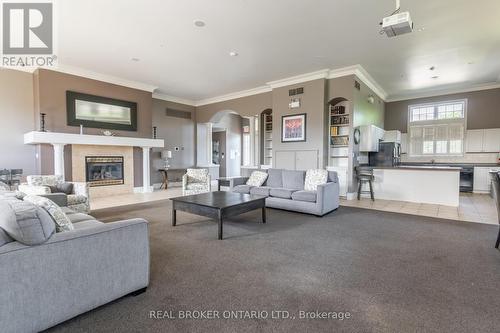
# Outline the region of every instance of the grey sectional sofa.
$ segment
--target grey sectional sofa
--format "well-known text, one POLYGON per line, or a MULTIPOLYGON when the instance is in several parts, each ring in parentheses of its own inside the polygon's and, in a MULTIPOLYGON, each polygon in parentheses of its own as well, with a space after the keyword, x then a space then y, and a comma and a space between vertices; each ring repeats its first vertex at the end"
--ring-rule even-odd
MULTIPOLYGON (((86 214, 74 212, 67 208, 62 208, 74 224, 75 230, 53 234, 54 228, 45 227, 48 239, 39 245, 28 246, 16 241, 0 228, 0 318, 1 332, 38 332, 128 294, 145 290, 149 282, 149 250, 148 223, 141 219, 133 219, 109 223, 103 223, 86 214)), ((0 220, 20 217, 19 212, 15 215, 0 197, 0 220)), ((39 211, 38 216, 44 218, 39 211)))
POLYGON ((305 171, 288 170, 280 169, 270 169, 266 170, 260 170, 268 173, 268 177, 265 183, 259 187, 254 187, 246 184, 248 177, 237 178, 233 180, 233 186, 230 190, 238 193, 255 194, 267 196, 266 201, 266 207, 281 209, 322 216, 338 208, 339 206, 339 185, 337 173, 332 171, 328 171, 328 180, 326 184, 319 185, 317 191, 304 191, 305 171))

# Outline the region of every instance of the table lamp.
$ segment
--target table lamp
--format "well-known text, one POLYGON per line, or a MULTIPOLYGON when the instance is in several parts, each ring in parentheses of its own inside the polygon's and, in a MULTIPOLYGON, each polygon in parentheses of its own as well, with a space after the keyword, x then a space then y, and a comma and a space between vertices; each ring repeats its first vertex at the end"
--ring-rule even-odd
POLYGON ((166 161, 165 162, 164 168, 167 169, 170 167, 169 163, 169 159, 173 158, 172 157, 172 151, 168 150, 163 150, 161 153, 161 158, 166 161))

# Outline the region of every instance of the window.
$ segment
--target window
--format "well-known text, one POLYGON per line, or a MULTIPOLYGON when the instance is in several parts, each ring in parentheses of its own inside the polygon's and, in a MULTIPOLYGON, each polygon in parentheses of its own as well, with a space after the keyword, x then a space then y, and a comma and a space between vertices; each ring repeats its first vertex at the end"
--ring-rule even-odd
POLYGON ((456 101, 449 101, 430 104, 418 105, 409 106, 409 122, 408 126, 409 132, 409 140, 410 156, 447 155, 462 155, 465 128, 466 100, 460 100, 456 101))

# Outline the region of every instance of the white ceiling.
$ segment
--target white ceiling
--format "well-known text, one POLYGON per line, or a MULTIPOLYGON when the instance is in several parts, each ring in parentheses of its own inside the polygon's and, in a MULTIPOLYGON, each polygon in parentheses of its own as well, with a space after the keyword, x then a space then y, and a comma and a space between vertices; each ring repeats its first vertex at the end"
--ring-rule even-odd
POLYGON ((360 63, 392 98, 434 90, 462 88, 479 84, 494 83, 500 81, 500 0, 402 0, 402 11, 409 10, 417 31, 411 34, 390 38, 379 34, 379 20, 394 10, 395 0, 119 0, 57 0, 59 63, 156 86, 161 93, 192 100, 198 100, 261 86, 266 82, 327 68, 335 69, 360 63), (196 28, 192 22, 198 18, 206 22, 206 27, 196 28), (233 50, 239 52, 239 57, 231 57, 227 54, 233 50), (432 72, 427 69, 432 66, 437 68, 432 72))

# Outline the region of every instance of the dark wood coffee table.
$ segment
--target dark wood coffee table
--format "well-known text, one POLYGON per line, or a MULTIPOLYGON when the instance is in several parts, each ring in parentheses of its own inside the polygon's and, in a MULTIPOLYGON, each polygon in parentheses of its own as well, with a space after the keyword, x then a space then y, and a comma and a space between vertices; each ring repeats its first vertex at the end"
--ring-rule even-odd
POLYGON ((178 210, 211 218, 218 221, 218 238, 220 241, 223 237, 223 219, 228 217, 237 215, 257 209, 262 209, 262 222, 266 224, 265 196, 244 194, 230 192, 219 191, 180 197, 171 198, 173 203, 172 216, 172 226, 176 226, 176 211, 178 210))

